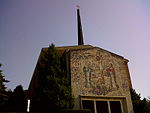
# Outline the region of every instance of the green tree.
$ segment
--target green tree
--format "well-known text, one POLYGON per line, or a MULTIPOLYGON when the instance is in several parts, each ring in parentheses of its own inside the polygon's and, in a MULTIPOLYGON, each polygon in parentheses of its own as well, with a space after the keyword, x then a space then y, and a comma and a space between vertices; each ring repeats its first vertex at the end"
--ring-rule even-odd
MULTIPOLYGON (((5 83, 10 82, 4 78, 3 71, 0 69, 0 93, 4 93, 6 89, 4 82, 5 83)), ((2 64, 0 64, 0 68, 1 68, 2 64)))
POLYGON ((18 85, 14 90, 13 94, 13 98, 14 110, 15 111, 21 112, 26 111, 26 104, 25 99, 25 95, 22 85, 18 85))
POLYGON ((27 102, 26 104, 25 98, 25 94, 22 86, 20 85, 18 85, 11 94, 11 95, 7 103, 6 107, 7 107, 6 111, 11 112, 15 112, 13 111, 18 112, 25 112, 26 110, 27 102))
POLYGON ((136 93, 137 92, 133 89, 131 89, 130 93, 131 91, 131 97, 134 111, 134 113, 150 113, 150 101, 147 99, 146 98, 142 99, 141 98, 140 94, 136 93))
POLYGON ((71 91, 70 81, 66 74, 66 69, 65 58, 58 54, 54 44, 51 44, 48 49, 48 50, 43 52, 40 62, 38 64, 38 73, 39 71, 38 78, 38 82, 39 86, 38 91, 38 99, 40 103, 40 108, 42 105, 42 110, 48 111, 52 109, 57 110, 69 108, 72 108, 73 106, 73 100, 72 96, 71 91))
MULTIPOLYGON (((0 111, 5 111, 5 106, 7 102, 8 98, 8 96, 9 92, 7 91, 6 90, 5 83, 10 82, 4 78, 3 71, 0 69, 0 111), (7 94, 7 92, 8 92, 8 93, 7 94)), ((1 68, 2 64, 0 64, 0 68, 1 68)))
MULTIPOLYGON (((0 93, 4 92, 5 90, 4 82, 4 78, 1 68, 0 71, 0 93)), ((0 69, 2 65, 3 64, 0 64, 0 69)))

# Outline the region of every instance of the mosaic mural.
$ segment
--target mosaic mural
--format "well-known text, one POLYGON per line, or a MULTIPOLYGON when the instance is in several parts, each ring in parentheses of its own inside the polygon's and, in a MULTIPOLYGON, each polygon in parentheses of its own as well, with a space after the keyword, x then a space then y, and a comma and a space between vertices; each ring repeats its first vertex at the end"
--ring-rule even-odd
POLYGON ((127 76, 126 65, 125 60, 122 58, 114 55, 110 53, 100 49, 96 48, 92 49, 80 50, 73 51, 70 53, 71 63, 70 61, 71 76, 73 91, 76 92, 77 92, 83 95, 106 95, 111 92, 116 91, 120 89, 124 90, 128 89, 129 84, 127 76))

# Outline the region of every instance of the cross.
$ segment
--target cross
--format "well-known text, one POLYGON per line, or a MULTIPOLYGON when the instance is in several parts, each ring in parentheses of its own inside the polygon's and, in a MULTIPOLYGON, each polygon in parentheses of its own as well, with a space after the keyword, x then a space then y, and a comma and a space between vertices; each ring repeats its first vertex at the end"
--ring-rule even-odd
POLYGON ((76 5, 77 9, 79 9, 81 7, 78 5, 76 5))

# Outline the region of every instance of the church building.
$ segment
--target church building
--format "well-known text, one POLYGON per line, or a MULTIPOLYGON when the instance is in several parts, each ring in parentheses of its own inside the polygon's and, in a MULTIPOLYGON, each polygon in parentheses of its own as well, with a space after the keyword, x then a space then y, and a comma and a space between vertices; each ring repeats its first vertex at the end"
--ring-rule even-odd
MULTIPOLYGON (((78 31, 78 45, 76 46, 72 46, 56 47, 59 53, 63 54, 64 53, 66 54, 67 64, 67 73, 70 78, 72 93, 75 99, 74 104, 74 108, 72 109, 91 109, 93 113, 133 113, 133 109, 131 97, 130 92, 131 87, 132 89, 132 84, 131 82, 130 75, 128 67, 128 60, 121 56, 101 48, 90 45, 84 45, 82 29, 79 8, 77 9, 78 31)), ((31 98, 32 98, 32 92, 36 86, 36 68, 29 86, 29 90, 31 98)), ((43 53, 45 49, 42 49, 41 54, 43 53)), ((40 58, 40 56, 38 61, 39 63, 40 58)))

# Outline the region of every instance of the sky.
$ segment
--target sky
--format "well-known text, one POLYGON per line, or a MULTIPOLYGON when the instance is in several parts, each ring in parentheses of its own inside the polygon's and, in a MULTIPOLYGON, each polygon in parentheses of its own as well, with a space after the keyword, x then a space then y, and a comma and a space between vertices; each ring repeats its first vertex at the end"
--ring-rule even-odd
POLYGON ((48 47, 52 42, 57 46, 66 46, 77 45, 77 24, 76 9, 76 5, 80 5, 80 12, 83 30, 84 38, 84 43, 87 45, 91 45, 102 48, 117 54, 129 60, 128 64, 133 87, 142 97, 146 97, 150 96, 150 92, 149 88, 150 84, 150 59, 150 43, 150 1, 148 0, 0 0, 0 63, 3 64, 2 69, 6 79, 11 81, 5 85, 12 90, 18 85, 22 85, 24 89, 28 88, 29 84, 37 62, 40 52, 43 47, 48 47))

